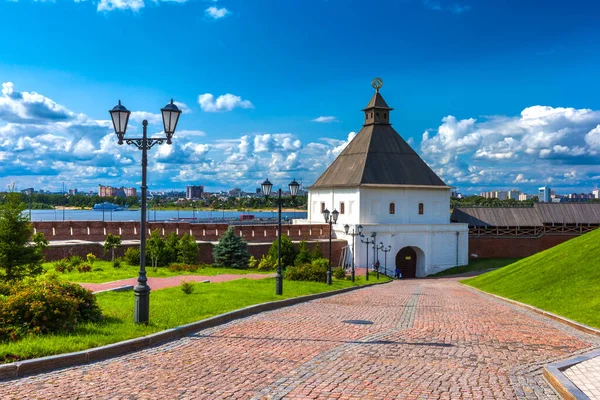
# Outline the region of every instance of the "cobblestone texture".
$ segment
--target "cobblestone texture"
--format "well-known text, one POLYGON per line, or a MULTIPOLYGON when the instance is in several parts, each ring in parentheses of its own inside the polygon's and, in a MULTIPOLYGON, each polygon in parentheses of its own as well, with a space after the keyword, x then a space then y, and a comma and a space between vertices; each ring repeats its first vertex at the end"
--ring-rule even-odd
POLYGON ((597 339, 522 309, 478 293, 458 284, 452 279, 405 280, 352 292, 254 316, 200 332, 164 345, 102 362, 0 383, 0 398, 7 399, 349 399, 503 399, 525 398, 552 399, 558 397, 542 376, 542 365, 598 347, 597 339), (348 324, 344 320, 364 320, 374 322, 369 325, 348 324))
POLYGON ((575 365, 565 370, 564 375, 570 380, 585 394, 592 399, 600 399, 600 357, 595 357, 575 365))

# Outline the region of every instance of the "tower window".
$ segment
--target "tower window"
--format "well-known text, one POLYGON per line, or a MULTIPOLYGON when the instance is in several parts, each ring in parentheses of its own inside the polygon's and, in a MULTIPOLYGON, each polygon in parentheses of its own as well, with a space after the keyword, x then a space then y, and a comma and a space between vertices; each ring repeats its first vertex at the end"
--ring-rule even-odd
POLYGON ((322 214, 325 210, 325 202, 321 202, 321 212, 322 214))
POLYGON ((388 118, 387 117, 387 113, 384 113, 384 119, 388 118))
POLYGON ((395 214, 395 202, 394 204, 393 202, 389 204, 389 214, 395 214))
POLYGON ((339 213, 341 214, 345 214, 345 204, 344 202, 340 202, 340 209, 339 213))
POLYGON ((418 213, 419 215, 423 215, 424 213, 424 205, 423 203, 419 203, 418 208, 418 213))
POLYGON ((373 118, 373 113, 371 113, 371 118, 373 118))

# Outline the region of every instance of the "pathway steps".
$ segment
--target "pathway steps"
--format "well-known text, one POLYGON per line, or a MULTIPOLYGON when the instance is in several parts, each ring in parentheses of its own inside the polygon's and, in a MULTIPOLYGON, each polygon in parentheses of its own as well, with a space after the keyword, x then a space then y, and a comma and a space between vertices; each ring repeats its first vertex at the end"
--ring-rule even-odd
POLYGON ((0 383, 0 399, 322 399, 558 399, 557 395, 543 377, 543 365, 600 347, 600 339, 524 309, 477 292, 457 283, 455 277, 431 280, 400 280, 256 315, 198 332, 176 341, 100 362, 0 383), (373 324, 356 324, 345 322, 349 320, 369 321, 373 324))

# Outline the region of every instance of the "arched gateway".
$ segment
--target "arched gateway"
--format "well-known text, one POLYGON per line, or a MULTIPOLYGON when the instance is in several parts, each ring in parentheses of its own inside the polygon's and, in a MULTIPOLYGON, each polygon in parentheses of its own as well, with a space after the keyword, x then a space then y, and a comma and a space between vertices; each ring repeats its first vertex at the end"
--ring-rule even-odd
POLYGON ((411 247, 404 247, 397 253, 396 258, 396 266, 400 268, 401 274, 403 278, 416 278, 417 258, 417 254, 415 250, 411 247))

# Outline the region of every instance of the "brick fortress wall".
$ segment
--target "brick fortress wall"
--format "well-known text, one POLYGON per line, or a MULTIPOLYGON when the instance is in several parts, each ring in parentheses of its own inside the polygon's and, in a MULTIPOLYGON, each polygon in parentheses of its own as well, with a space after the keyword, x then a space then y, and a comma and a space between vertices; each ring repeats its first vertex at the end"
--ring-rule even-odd
POLYGON ((496 236, 488 236, 484 237, 469 235, 469 254, 470 258, 476 257, 481 258, 510 258, 527 257, 557 245, 578 236, 571 234, 546 234, 539 237, 496 236))

